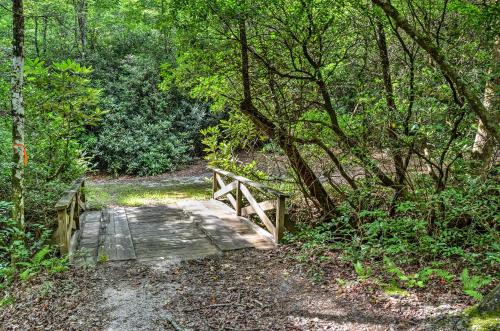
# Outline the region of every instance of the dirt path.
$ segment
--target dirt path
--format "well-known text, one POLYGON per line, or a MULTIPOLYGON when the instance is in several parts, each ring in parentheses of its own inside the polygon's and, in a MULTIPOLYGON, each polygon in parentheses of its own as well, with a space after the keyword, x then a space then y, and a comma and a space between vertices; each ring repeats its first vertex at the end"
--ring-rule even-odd
MULTIPOLYGON (((0 299, 9 297, 12 303, 0 307, 0 330, 241 330, 466 330, 466 324, 462 319, 454 316, 471 302, 462 295, 440 286, 439 282, 423 290, 412 290, 406 296, 388 295, 370 281, 358 281, 351 265, 343 263, 333 255, 329 263, 318 268, 317 262, 299 262, 296 258, 298 252, 290 247, 282 246, 272 251, 241 250, 199 260, 163 262, 143 264, 136 262, 109 262, 83 268, 74 268, 61 274, 41 274, 27 281, 19 281, 4 293, 0 293, 0 299)), ((147 186, 162 194, 172 194, 171 189, 166 190, 173 176, 164 176, 161 187, 148 186, 158 182, 159 178, 143 179, 123 178, 112 180, 113 185, 127 185, 124 190, 109 191, 118 195, 129 194, 134 186, 147 186)), ((181 175, 201 179, 202 166, 181 175)), ((197 192, 183 188, 181 196, 193 197, 197 192)), ((154 196, 145 200, 160 204, 164 199, 154 196)), ((93 182, 107 186, 111 181, 97 178, 93 182)), ((118 196, 109 201, 119 201, 118 196)), ((136 194, 145 195, 144 190, 136 194)))
POLYGON ((260 252, 253 250, 238 251, 222 256, 200 260, 154 265, 123 263, 109 263, 86 269, 76 269, 64 274, 44 275, 18 285, 13 293, 15 303, 0 311, 0 324, 4 330, 175 330, 171 322, 185 330, 456 330, 466 329, 462 319, 450 317, 466 306, 459 296, 447 293, 414 292, 405 297, 389 296, 377 290, 367 282, 361 283, 340 264, 319 284, 313 283, 306 273, 304 266, 289 258, 289 253, 283 248, 275 251, 260 252), (337 282, 336 278, 346 281, 342 286, 337 282))

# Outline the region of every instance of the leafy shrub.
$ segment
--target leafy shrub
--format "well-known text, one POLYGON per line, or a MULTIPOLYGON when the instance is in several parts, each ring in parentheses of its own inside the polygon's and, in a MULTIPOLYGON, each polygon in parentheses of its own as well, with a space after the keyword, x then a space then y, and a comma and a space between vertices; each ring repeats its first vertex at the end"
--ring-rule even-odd
POLYGON ((9 218, 10 204, 6 202, 0 201, 0 287, 6 286, 18 275, 21 280, 26 280, 43 270, 54 273, 67 270, 67 258, 60 259, 56 256, 54 248, 46 244, 47 240, 51 235, 52 231, 40 225, 30 227, 24 232, 19 230, 16 226, 15 222, 9 218), (34 233, 33 229, 35 229, 38 233, 34 233))
POLYGON ((116 67, 109 68, 118 79, 104 82, 106 97, 103 101, 103 106, 110 111, 99 128, 89 130, 81 139, 92 155, 98 168, 116 175, 121 173, 142 175, 153 175, 173 170, 191 161, 193 157, 201 153, 201 139, 199 131, 212 120, 207 104, 196 102, 183 96, 176 90, 163 91, 159 89, 160 80, 159 65, 155 59, 142 56, 126 55, 116 67))
POLYGON ((122 173, 143 175, 154 175, 174 169, 178 166, 191 161, 192 146, 186 137, 173 132, 172 127, 172 122, 168 119, 151 120, 141 115, 130 117, 125 114, 109 114, 104 120, 105 126, 101 131, 93 147, 93 152, 101 167, 114 174, 122 173))

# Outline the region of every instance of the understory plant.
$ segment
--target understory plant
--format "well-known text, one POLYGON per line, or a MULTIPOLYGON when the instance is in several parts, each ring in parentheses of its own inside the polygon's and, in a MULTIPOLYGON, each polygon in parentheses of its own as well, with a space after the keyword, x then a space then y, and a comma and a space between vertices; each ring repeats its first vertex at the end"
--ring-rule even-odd
POLYGON ((32 277, 43 271, 54 273, 62 272, 67 270, 67 257, 63 258, 57 257, 55 250, 49 243, 52 231, 41 225, 32 226, 22 231, 17 227, 15 222, 9 218, 10 208, 10 204, 4 201, 0 201, 0 288, 5 288, 17 277, 21 280, 27 280, 32 277))

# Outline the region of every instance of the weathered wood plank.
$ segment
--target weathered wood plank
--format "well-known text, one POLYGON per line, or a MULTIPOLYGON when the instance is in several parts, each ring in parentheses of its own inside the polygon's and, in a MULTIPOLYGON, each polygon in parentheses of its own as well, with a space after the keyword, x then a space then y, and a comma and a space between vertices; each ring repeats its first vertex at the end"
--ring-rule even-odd
POLYGON ((136 259, 135 249, 128 224, 127 217, 124 208, 115 208, 110 211, 110 221, 106 228, 104 235, 104 239, 99 251, 100 258, 107 259, 111 261, 115 261, 136 259))
POLYGON ((265 230, 259 228, 257 225, 252 225, 268 235, 264 236, 247 223, 243 222, 243 218, 235 215, 233 210, 222 202, 215 200, 208 201, 184 202, 182 205, 188 214, 189 214, 197 220, 199 226, 219 249, 224 250, 229 250, 256 247, 258 246, 264 249, 275 247, 271 237, 265 230))
MULTIPOLYGON (((235 197, 230 193, 229 192, 226 196, 226 197, 233 207, 234 208, 236 209, 237 207, 237 205, 235 197)), ((221 178, 217 176, 217 180, 221 187, 225 187, 226 186, 222 179, 221 178)))
POLYGON ((251 193, 245 185, 241 184, 241 190, 243 194, 247 200, 253 208, 255 212, 259 217, 260 219, 264 224, 270 233, 274 235, 275 231, 275 228, 273 224, 252 195, 251 193))
MULTIPOLYGON (((276 200, 269 200, 258 203, 259 207, 264 211, 272 210, 276 208, 277 202, 276 204, 276 200)), ((257 213, 251 205, 243 208, 242 208, 241 212, 241 216, 248 216, 252 214, 253 214, 257 213)))
POLYGON ((278 242, 282 239, 285 228, 285 197, 281 196, 277 199, 276 217, 275 232, 275 241, 278 242))
POLYGON ((214 171, 214 173, 228 177, 229 177, 240 182, 258 189, 266 193, 268 193, 272 194, 276 196, 283 196, 287 197, 288 195, 284 193, 271 188, 267 186, 253 181, 249 179, 221 169, 215 168, 211 168, 210 166, 210 169, 214 171))
POLYGON ((227 194, 228 193, 236 189, 238 185, 238 181, 234 181, 230 183, 223 187, 213 194, 214 198, 216 199, 227 194))
POLYGON ((64 209, 68 208, 70 204, 77 192, 81 190, 82 185, 84 184, 85 178, 83 177, 74 182, 70 187, 70 189, 66 191, 63 195, 58 201, 55 206, 56 211, 57 210, 64 209))

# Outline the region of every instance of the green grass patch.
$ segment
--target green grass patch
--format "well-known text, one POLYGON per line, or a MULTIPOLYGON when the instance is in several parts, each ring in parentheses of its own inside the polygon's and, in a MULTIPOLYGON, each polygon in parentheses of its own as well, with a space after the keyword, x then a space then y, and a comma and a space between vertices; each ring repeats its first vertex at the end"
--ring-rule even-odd
POLYGON ((138 184, 100 184, 98 185, 89 183, 87 187, 87 200, 91 209, 100 209, 107 206, 135 206, 162 205, 172 203, 179 200, 199 200, 210 199, 211 195, 211 184, 207 182, 200 183, 178 184, 154 187, 138 184))

